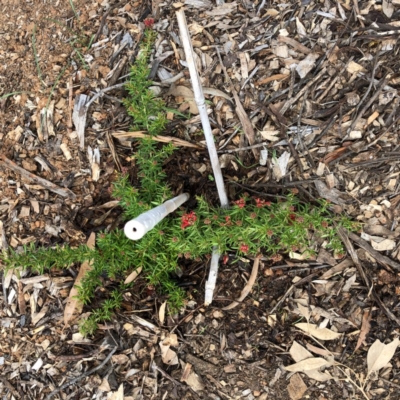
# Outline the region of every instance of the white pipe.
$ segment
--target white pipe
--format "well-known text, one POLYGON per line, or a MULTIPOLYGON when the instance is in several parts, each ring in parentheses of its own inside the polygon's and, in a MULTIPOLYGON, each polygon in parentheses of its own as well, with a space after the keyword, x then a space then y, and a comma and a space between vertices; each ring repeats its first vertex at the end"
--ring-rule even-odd
POLYGON ((156 226, 163 219, 170 213, 174 211, 181 205, 189 199, 189 193, 185 193, 171 199, 160 205, 150 210, 127 222, 124 227, 124 232, 127 237, 132 240, 138 240, 142 238, 145 234, 156 226))
POLYGON ((216 284, 217 277, 218 273, 219 263, 219 259, 220 255, 216 247, 213 248, 212 256, 210 264, 210 269, 208 279, 205 285, 205 298, 204 305, 207 306, 211 304, 213 299, 213 296, 216 284))
POLYGON ((222 207, 228 207, 229 204, 224 183, 216 149, 208 115, 203 92, 196 66, 194 61, 192 44, 186 21, 185 15, 183 9, 176 12, 181 39, 185 54, 191 79, 194 94, 194 98, 199 111, 203 129, 206 140, 211 163, 220 200, 222 207))

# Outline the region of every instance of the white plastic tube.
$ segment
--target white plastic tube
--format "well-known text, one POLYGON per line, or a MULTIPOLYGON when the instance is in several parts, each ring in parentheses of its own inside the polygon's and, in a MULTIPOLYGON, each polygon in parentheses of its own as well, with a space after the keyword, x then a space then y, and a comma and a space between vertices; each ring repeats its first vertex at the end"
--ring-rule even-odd
POLYGON ((156 226, 162 220, 170 213, 174 211, 185 202, 189 199, 189 193, 185 193, 171 199, 160 205, 140 215, 136 218, 131 220, 126 223, 124 228, 124 232, 127 237, 132 240, 138 240, 142 238, 145 234, 156 226))

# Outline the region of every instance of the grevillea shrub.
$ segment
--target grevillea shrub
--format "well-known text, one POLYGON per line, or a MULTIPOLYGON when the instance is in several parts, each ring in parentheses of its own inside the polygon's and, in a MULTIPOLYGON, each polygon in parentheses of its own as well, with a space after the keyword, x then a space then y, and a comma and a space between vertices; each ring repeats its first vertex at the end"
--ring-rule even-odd
MULTIPOLYGON (((89 306, 96 296, 96 290, 103 286, 104 281, 112 282, 114 288, 100 306, 92 310, 90 317, 81 322, 81 332, 88 335, 94 332, 99 322, 111 320, 115 309, 121 306, 124 292, 132 290, 132 284, 127 285, 122 282, 134 270, 141 267, 149 286, 168 296, 169 310, 177 310, 184 305, 185 293, 171 278, 171 273, 175 271, 183 259, 203 259, 209 256, 215 245, 223 255, 221 261, 225 265, 228 261, 228 253, 236 255, 255 255, 260 250, 273 261, 280 261, 282 253, 294 251, 312 255, 321 244, 337 253, 344 252, 336 233, 336 227, 341 225, 351 230, 351 222, 340 216, 332 217, 328 210, 328 203, 324 202, 314 207, 301 203, 293 192, 283 201, 271 201, 243 196, 233 202, 230 209, 213 208, 199 196, 196 209, 179 211, 165 219, 139 241, 134 242, 126 238, 122 229, 101 233, 96 239, 96 248, 92 250, 84 245, 77 248, 68 247, 36 248, 33 244, 22 251, 2 255, 1 262, 5 268, 28 268, 33 272, 41 272, 50 268, 66 268, 89 259, 92 263, 92 268, 83 279, 78 289, 80 301, 89 306)), ((127 221, 173 197, 165 180, 166 176, 162 168, 163 162, 174 152, 171 145, 163 146, 150 139, 140 140, 133 156, 138 173, 139 186, 133 187, 127 174, 122 174, 113 185, 113 196, 118 200, 127 221)), ((146 79, 149 73, 148 62, 155 34, 151 29, 152 23, 148 21, 141 49, 132 68, 130 81, 127 86, 129 95, 124 103, 129 114, 133 117, 135 130, 146 130, 150 136, 162 134, 166 124, 165 107, 160 99, 155 98, 149 87, 151 83, 146 79)))

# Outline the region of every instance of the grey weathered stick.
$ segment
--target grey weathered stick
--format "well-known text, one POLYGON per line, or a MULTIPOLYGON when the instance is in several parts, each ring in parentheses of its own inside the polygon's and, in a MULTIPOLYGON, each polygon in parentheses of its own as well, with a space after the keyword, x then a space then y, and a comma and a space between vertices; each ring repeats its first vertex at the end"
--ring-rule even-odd
POLYGON ((103 367, 110 360, 112 356, 116 351, 117 350, 117 346, 115 346, 108 355, 103 361, 102 363, 88 371, 69 381, 64 384, 60 387, 56 389, 48 395, 45 399, 45 400, 49 400, 61 391, 70 386, 78 382, 84 378, 91 375, 92 374, 103 367))
POLYGON ((373 249, 371 245, 368 244, 365 240, 361 238, 357 235, 351 232, 344 230, 349 238, 366 251, 374 258, 375 258, 378 263, 389 266, 396 270, 400 271, 400 264, 393 260, 381 254, 377 251, 373 249))
POLYGON ((31 182, 42 186, 46 189, 58 194, 63 197, 67 197, 73 199, 77 197, 72 191, 68 189, 64 189, 45 179, 37 176, 32 173, 27 171, 13 162, 4 155, 0 153, 0 165, 4 168, 8 168, 18 173, 23 177, 31 182))

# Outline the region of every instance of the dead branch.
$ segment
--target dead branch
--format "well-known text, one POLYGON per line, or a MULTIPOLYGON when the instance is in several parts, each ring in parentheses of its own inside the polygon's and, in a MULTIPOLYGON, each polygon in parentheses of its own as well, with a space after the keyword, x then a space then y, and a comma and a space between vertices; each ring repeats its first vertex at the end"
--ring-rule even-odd
POLYGON ((381 254, 377 251, 373 249, 371 245, 368 244, 365 240, 361 238, 357 235, 351 232, 349 232, 343 229, 348 237, 353 241, 360 247, 369 253, 376 261, 382 265, 387 267, 388 266, 398 271, 400 271, 400 264, 393 260, 381 254))
POLYGON ((27 171, 9 159, 4 155, 0 153, 0 166, 10 169, 15 172, 21 175, 22 177, 31 182, 39 185, 46 189, 58 194, 63 197, 74 199, 77 197, 72 191, 68 189, 64 189, 45 179, 37 176, 32 173, 27 171))

